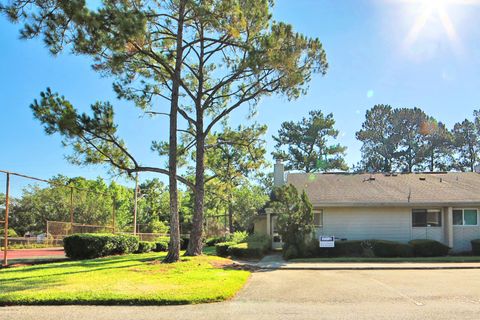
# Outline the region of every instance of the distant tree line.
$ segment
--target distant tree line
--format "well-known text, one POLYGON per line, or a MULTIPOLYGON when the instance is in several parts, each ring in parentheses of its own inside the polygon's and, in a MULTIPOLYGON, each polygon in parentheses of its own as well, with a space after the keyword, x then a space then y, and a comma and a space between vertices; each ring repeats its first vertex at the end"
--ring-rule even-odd
POLYGON ((475 166, 478 162, 480 150, 480 111, 474 111, 474 120, 466 119, 455 124, 452 129, 447 128, 445 124, 432 117, 419 108, 393 108, 388 105, 376 105, 366 112, 366 117, 361 129, 356 134, 357 139, 362 142, 362 159, 354 170, 359 171, 388 172, 393 171, 407 172, 424 171, 473 171, 475 166))
MULTIPOLYGON (((350 169, 355 172, 386 172, 451 171, 473 171, 480 160, 480 110, 473 111, 473 120, 467 119, 457 123, 450 129, 442 122, 427 114, 419 108, 393 108, 389 105, 378 104, 367 111, 361 129, 356 132, 356 138, 362 142, 361 152, 362 156, 360 161, 350 169)), ((320 110, 310 111, 308 118, 304 118, 298 122, 289 121, 282 123, 277 135, 272 138, 277 142, 273 156, 286 162, 286 169, 308 172, 349 171, 344 158, 347 148, 335 142, 340 132, 335 128, 335 121, 332 114, 324 115, 320 110)))

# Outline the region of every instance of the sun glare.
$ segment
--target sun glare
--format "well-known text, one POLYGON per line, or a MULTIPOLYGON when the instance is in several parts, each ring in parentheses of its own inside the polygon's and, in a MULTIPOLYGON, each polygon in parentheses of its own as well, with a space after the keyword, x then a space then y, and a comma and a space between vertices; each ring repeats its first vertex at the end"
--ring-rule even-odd
POLYGON ((416 17, 405 39, 405 46, 407 49, 412 47, 419 41, 419 37, 428 33, 434 33, 440 36, 446 36, 453 50, 458 53, 462 51, 462 45, 455 25, 450 14, 451 9, 460 5, 476 5, 480 4, 480 0, 403 0, 403 2, 411 6, 416 6, 416 17))

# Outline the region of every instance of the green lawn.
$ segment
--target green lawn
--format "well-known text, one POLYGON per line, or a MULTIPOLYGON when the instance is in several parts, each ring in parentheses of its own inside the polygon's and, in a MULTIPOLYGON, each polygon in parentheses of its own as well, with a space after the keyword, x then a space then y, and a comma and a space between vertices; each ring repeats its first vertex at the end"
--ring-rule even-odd
POLYGON ((203 249, 203 254, 210 256, 216 256, 216 251, 215 246, 205 246, 203 249))
POLYGON ((393 263, 410 262, 427 263, 450 262, 448 263, 469 262, 480 262, 480 256, 447 256, 443 257, 422 257, 400 258, 382 258, 374 257, 370 258, 362 257, 344 257, 322 258, 312 258, 292 259, 288 262, 292 262, 333 263, 339 263, 343 262, 348 263, 363 263, 368 262, 389 263, 389 262, 393 263))
POLYGON ((211 256, 189 257, 182 257, 182 261, 174 264, 162 264, 158 262, 165 254, 160 252, 136 255, 118 256, 92 260, 75 261, 23 267, 0 269, 0 305, 39 304, 128 304, 151 305, 182 304, 198 303, 220 301, 230 298, 244 285, 249 276, 249 271, 233 270, 223 265, 229 264, 230 260, 211 256))

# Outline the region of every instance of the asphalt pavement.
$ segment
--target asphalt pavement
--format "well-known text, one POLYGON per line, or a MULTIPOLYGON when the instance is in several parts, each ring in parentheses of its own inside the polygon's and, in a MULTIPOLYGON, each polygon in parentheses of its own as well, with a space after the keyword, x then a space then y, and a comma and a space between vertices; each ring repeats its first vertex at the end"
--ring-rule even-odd
POLYGON ((25 306, 0 308, 0 319, 4 320, 37 319, 99 320, 114 319, 190 319, 253 319, 257 320, 268 319, 433 319, 480 319, 480 270, 261 270, 253 273, 247 284, 233 300, 225 302, 199 305, 146 307, 126 306, 25 306))

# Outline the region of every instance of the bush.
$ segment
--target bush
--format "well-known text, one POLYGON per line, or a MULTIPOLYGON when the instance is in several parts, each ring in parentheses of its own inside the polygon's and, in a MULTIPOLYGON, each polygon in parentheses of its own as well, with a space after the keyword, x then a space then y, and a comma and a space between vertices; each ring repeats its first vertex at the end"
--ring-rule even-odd
POLYGON ((136 236, 127 234, 117 234, 119 235, 115 235, 114 239, 115 247, 113 254, 125 254, 132 253, 138 250, 139 244, 139 240, 136 236))
POLYGON ((392 241, 382 240, 358 240, 336 241, 334 248, 320 248, 319 245, 318 240, 314 239, 307 247, 307 255, 301 257, 374 257, 409 257, 413 256, 413 250, 410 245, 392 241))
POLYGON ((471 241, 472 251, 473 255, 480 255, 480 239, 475 239, 471 241))
POLYGON ((228 248, 233 245, 237 245, 236 244, 235 242, 223 242, 221 243, 217 243, 215 246, 216 254, 219 256, 225 257, 228 256, 229 253, 228 248))
POLYGON ((246 242, 232 245, 228 248, 228 252, 233 256, 239 258, 261 258, 268 250, 263 243, 259 242, 246 242))
POLYGON ((163 252, 168 251, 169 240, 165 239, 161 239, 163 240, 158 240, 155 242, 155 246, 153 250, 153 251, 158 252, 163 252))
POLYGON ((206 239, 205 244, 207 246, 214 246, 218 243, 225 242, 226 240, 227 239, 223 236, 219 236, 221 237, 213 237, 206 239))
POLYGON ((376 257, 413 257, 413 249, 411 245, 392 241, 382 240, 374 240, 373 243, 373 252, 376 257))
POLYGON ((237 231, 230 235, 229 237, 229 241, 237 243, 237 244, 240 243, 246 242, 248 237, 249 237, 248 233, 245 231, 237 231))
POLYGON ((156 243, 147 241, 140 241, 138 247, 138 249, 134 252, 137 253, 147 253, 153 251, 156 247, 156 243))
POLYGON ((266 235, 253 234, 247 237, 244 242, 232 245, 227 249, 229 254, 235 257, 244 258, 260 258, 268 252, 270 248, 271 244, 270 237, 266 235))
MULTIPOLYGON (((8 230, 8 237, 18 237, 18 235, 16 231, 14 229, 10 228, 8 230)), ((2 235, 3 237, 3 233, 2 231, 2 235)))
POLYGON ((289 246, 289 247, 285 249, 283 253, 283 257, 287 260, 297 258, 299 258, 299 254, 298 249, 294 246, 289 246))
POLYGON ((319 248, 321 252, 326 250, 331 251, 331 255, 335 256, 356 257, 361 257, 365 255, 364 253, 365 247, 364 245, 365 241, 357 240, 348 240, 344 241, 335 241, 335 247, 330 249, 328 248, 319 248))
POLYGON ((73 259, 87 259, 101 257, 116 254, 124 254, 133 252, 138 249, 138 240, 135 236, 131 235, 96 234, 75 234, 70 236, 65 237, 63 241, 66 255, 73 259))
POLYGON ((428 257, 443 256, 447 255, 450 249, 449 247, 437 241, 433 240, 421 239, 416 239, 418 240, 413 240, 408 243, 412 246, 414 255, 418 257, 428 257))

